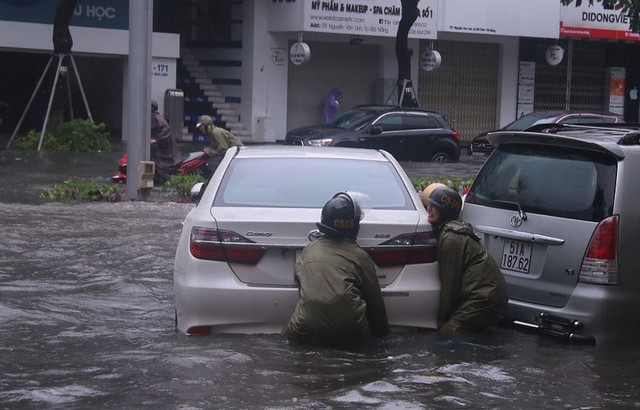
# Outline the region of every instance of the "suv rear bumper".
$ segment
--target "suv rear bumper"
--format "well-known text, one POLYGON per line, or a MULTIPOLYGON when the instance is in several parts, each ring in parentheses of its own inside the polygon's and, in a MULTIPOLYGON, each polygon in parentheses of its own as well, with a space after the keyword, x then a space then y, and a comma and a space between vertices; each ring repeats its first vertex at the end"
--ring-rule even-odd
POLYGON ((596 341, 609 341, 640 340, 640 316, 632 314, 629 308, 629 298, 623 294, 623 288, 616 286, 606 286, 582 284, 579 283, 565 306, 560 308, 530 303, 510 298, 505 314, 506 318, 530 324, 541 325, 540 317, 541 313, 549 314, 572 322, 577 321, 583 325, 581 329, 576 329, 575 334, 595 337, 596 341))

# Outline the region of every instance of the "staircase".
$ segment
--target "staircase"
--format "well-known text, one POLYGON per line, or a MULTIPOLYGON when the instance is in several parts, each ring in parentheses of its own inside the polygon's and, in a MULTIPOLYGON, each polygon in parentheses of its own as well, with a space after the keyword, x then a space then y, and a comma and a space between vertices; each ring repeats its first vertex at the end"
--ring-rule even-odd
POLYGON ((236 109, 241 102, 240 96, 241 82, 241 42, 229 42, 220 45, 212 44, 206 44, 181 48, 181 56, 178 62, 177 79, 177 87, 183 91, 184 97, 184 127, 180 141, 197 142, 209 142, 209 136, 201 134, 195 127, 199 115, 210 115, 217 126, 227 129, 244 142, 248 142, 251 138, 236 109))

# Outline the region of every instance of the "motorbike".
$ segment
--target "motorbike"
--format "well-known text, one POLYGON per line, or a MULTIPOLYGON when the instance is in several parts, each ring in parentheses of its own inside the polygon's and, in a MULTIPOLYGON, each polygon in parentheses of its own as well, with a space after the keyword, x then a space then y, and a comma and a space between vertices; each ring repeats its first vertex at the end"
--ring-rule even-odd
MULTIPOLYGON (((189 153, 183 160, 172 168, 169 173, 171 175, 182 175, 197 174, 202 176, 208 180, 213 173, 207 164, 210 158, 209 155, 202 151, 189 153)), ((128 161, 127 154, 123 154, 118 163, 118 170, 117 174, 111 177, 111 181, 115 183, 126 183, 127 175, 127 163, 128 161)))

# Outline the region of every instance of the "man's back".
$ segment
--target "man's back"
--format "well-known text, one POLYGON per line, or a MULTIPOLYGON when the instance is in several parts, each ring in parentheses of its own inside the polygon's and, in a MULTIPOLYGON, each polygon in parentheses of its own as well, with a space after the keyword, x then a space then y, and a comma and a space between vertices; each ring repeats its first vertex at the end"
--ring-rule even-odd
POLYGON ((347 238, 339 239, 324 237, 306 246, 296 264, 296 277, 300 287, 300 299, 288 325, 283 331, 283 335, 288 338, 310 343, 339 344, 356 342, 372 334, 386 333, 388 329, 385 309, 375 271, 375 266, 367 253, 359 247, 355 241, 347 238))

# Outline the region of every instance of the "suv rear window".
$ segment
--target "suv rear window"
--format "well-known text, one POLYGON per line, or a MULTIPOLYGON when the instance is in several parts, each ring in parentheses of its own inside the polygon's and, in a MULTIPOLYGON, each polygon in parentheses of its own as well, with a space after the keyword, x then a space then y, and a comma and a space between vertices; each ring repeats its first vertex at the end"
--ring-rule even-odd
POLYGON ((248 158, 234 159, 226 172, 214 201, 213 206, 250 207, 309 208, 322 208, 328 199, 338 192, 345 191, 361 192, 368 195, 372 209, 413 210, 415 207, 398 173, 391 163, 383 161, 369 161, 323 158, 248 158))
POLYGON ((516 144, 502 144, 489 159, 477 177, 467 197, 466 202, 499 208, 514 209, 519 205, 524 212, 537 213, 566 218, 598 222, 612 214, 617 164, 616 158, 603 153, 552 146, 516 144))

